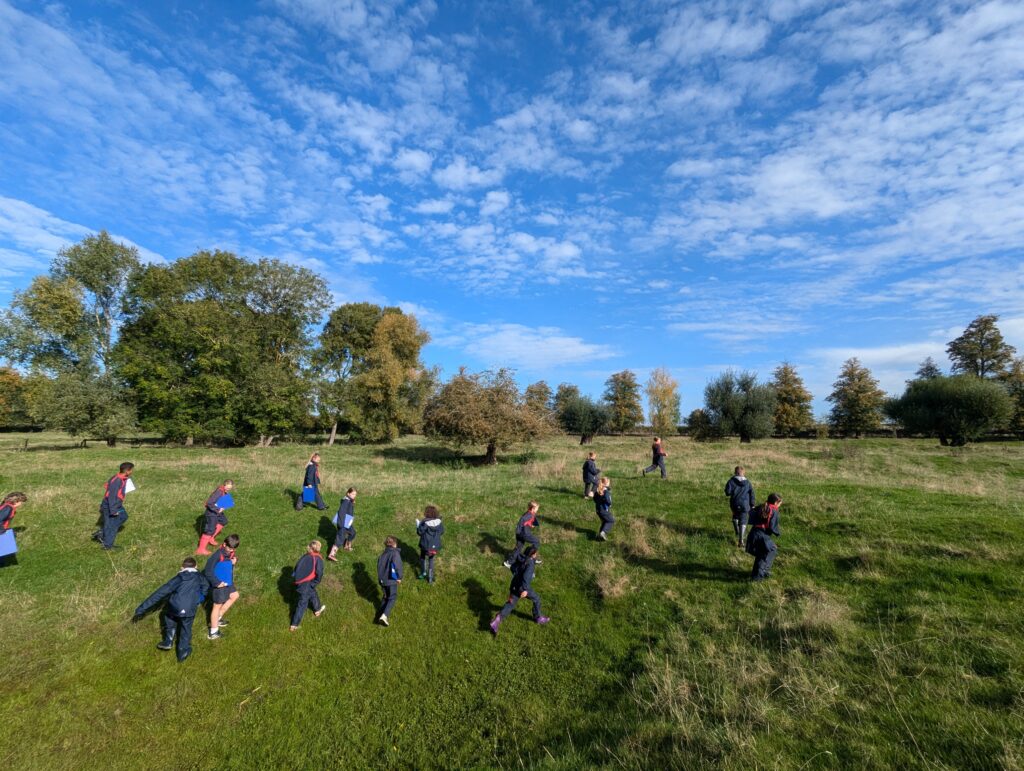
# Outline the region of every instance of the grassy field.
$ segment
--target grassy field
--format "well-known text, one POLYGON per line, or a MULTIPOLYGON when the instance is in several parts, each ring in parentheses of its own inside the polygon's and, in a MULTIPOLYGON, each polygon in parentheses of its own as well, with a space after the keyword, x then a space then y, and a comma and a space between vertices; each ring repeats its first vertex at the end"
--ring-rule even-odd
POLYGON ((640 479, 649 448, 643 439, 598 439, 599 466, 613 478, 617 524, 608 544, 594 540, 597 518, 580 494, 581 447, 561 438, 487 469, 414 439, 387 446, 322 449, 327 512, 291 508, 309 448, 290 446, 262 450, 74 449, 0 453, 0 488, 25 490, 32 498, 17 516, 20 564, 0 571, 0 726, 0 767, 135 769, 434 767, 859 768, 1021 768, 1024 764, 1024 532, 1020 507, 1024 484, 1024 444, 988 444, 955 451, 928 441, 774 441, 701 445, 680 438, 668 441, 670 480, 640 479), (158 617, 130 625, 133 607, 171 575, 196 544, 195 525, 206 495, 227 475, 239 485, 230 528, 242 535, 237 583, 242 595, 223 640, 208 642, 197 619, 194 656, 183 665, 158 650, 158 617), (760 499, 773 490, 784 495, 780 552, 772 580, 753 586, 746 580, 752 559, 734 546, 722 488, 736 462, 745 462, 760 499), (356 549, 329 566, 320 593, 329 610, 288 633, 288 574, 310 537, 333 538, 329 519, 347 485, 358 486, 356 549), (544 562, 534 583, 553 622, 536 627, 522 605, 493 640, 485 626, 504 600, 510 574, 501 564, 526 500, 540 500, 544 562), (107 554, 89 540, 103 483, 124 458, 138 464, 121 551, 107 554), (390 629, 373 625, 376 557, 387 534, 400 537, 408 567, 390 629), (414 518, 428 502, 441 507, 448 531, 434 586, 413 580, 414 518))

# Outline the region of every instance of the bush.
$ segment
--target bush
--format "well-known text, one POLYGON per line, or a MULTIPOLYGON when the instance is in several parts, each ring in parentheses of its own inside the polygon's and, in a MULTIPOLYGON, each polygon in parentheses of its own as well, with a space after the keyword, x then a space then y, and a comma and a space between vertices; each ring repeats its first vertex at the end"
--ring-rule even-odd
POLYGON ((1006 390, 1001 384, 972 375, 948 376, 910 382, 903 396, 888 403, 885 408, 889 416, 900 422, 909 433, 937 435, 943 445, 961 446, 976 438, 986 431, 1001 427, 1009 418, 1013 410, 1012 402, 1006 390))

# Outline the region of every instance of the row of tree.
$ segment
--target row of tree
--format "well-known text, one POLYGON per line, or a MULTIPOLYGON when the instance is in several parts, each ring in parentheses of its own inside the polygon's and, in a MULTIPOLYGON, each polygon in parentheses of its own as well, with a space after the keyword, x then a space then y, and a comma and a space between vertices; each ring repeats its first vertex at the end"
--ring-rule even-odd
POLYGON ((429 338, 411 314, 366 303, 340 305, 323 319, 330 300, 324 279, 308 269, 269 259, 250 261, 224 251, 202 251, 167 264, 141 264, 136 251, 101 233, 59 252, 48 273, 37 277, 0 318, 0 353, 28 373, 7 369, 0 375, 0 409, 6 422, 28 422, 110 441, 140 429, 189 444, 195 441, 269 444, 274 438, 330 427, 332 440, 339 429, 368 441, 386 440, 419 428, 424 404, 435 388, 436 372, 423 367, 419 352, 429 338))

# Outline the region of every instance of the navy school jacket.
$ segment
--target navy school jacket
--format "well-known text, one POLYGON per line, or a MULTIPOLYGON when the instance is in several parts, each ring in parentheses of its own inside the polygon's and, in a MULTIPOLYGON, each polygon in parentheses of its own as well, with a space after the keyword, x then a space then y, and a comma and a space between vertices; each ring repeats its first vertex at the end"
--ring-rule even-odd
POLYGON ((337 526, 343 529, 346 516, 354 516, 354 501, 347 495, 342 497, 336 517, 337 517, 337 526))
POLYGON ((218 486, 214 492, 207 498, 205 505, 205 513, 208 514, 217 515, 222 510, 216 506, 216 502, 224 495, 226 491, 223 486, 218 486))
POLYGON ((319 486, 320 482, 319 466, 315 463, 309 462, 306 467, 303 485, 307 487, 312 486, 319 486))
MULTIPOLYGON (((217 587, 221 583, 223 579, 218 577, 216 571, 219 564, 225 561, 229 561, 235 553, 224 546, 222 546, 209 557, 203 569, 203 573, 212 587, 217 587)), ((232 581, 223 581, 230 585, 232 581)), ((233 581, 233 569, 232 572, 232 579, 233 581)))
POLYGON ((652 446, 652 463, 656 465, 661 457, 666 456, 667 454, 660 443, 653 443, 652 446))
POLYGON ((602 494, 595 491, 594 498, 596 512, 599 516, 610 514, 612 499, 610 488, 605 488, 602 494))
POLYGON ((528 511, 522 515, 518 521, 516 529, 516 535, 518 539, 536 540, 531 531, 535 528, 539 528, 540 524, 538 519, 536 513, 528 511))
POLYGON ((302 585, 317 586, 322 579, 324 568, 324 561, 320 556, 307 553, 300 558, 297 563, 293 572, 293 580, 297 586, 302 585))
POLYGON ((759 530, 767 534, 776 536, 780 536, 779 519, 779 512, 778 507, 766 503, 757 507, 751 511, 750 524, 752 531, 759 530))
POLYGON ((727 482, 725 489, 725 495, 729 497, 729 501, 732 512, 737 514, 750 511, 755 506, 755 494, 752 485, 748 479, 734 476, 727 482))
POLYGON ((432 551, 436 552, 441 550, 441 537, 445 532, 441 517, 421 521, 417 527, 417 533, 420 537, 419 544, 421 550, 427 552, 432 551))
POLYGON ((386 549, 379 557, 377 563, 378 582, 383 586, 394 586, 403 576, 403 568, 399 549, 396 547, 386 549))
POLYGON ((126 476, 119 473, 109 479, 105 485, 105 489, 104 496, 100 505, 100 513, 110 516, 116 516, 126 512, 124 506, 126 476))
POLYGON ((600 469, 597 468, 595 460, 587 459, 583 465, 583 479, 585 483, 596 483, 599 481, 598 477, 600 473, 600 469))
POLYGON ((11 504, 0 506, 0 532, 8 530, 12 526, 14 517, 16 513, 15 509, 11 504))
POLYGON ((204 601, 210 585, 208 579, 194 568, 184 568, 175 576, 149 596, 135 611, 135 615, 142 615, 167 598, 167 614, 182 618, 195 616, 197 607, 204 601))
POLYGON ((519 595, 522 591, 531 591, 531 583, 535 574, 535 559, 521 556, 513 566, 513 574, 510 586, 510 595, 519 595))

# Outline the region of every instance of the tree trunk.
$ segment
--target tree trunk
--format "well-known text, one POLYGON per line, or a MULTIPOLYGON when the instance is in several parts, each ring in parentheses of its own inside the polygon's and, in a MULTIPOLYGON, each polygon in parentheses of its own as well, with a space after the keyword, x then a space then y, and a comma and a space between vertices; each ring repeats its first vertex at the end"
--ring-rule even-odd
POLYGON ((334 421, 331 430, 328 442, 328 446, 332 446, 335 442, 337 433, 337 428, 338 424, 337 421, 334 421))
POLYGON ((740 437, 740 442, 743 443, 751 443, 752 441, 751 437, 750 436, 745 434, 741 434, 740 437))
POLYGON ((194 443, 194 436, 190 434, 186 437, 185 444, 186 447, 192 447, 194 443))
POLYGON ((949 441, 945 434, 940 434, 939 437, 940 445, 946 447, 944 446, 949 446, 949 441))
POLYGON ((496 443, 492 441, 488 443, 485 459, 485 464, 492 465, 497 463, 497 456, 496 454, 497 450, 496 443))
POLYGON ((106 439, 106 443, 108 447, 117 447, 117 437, 113 436, 106 439))

